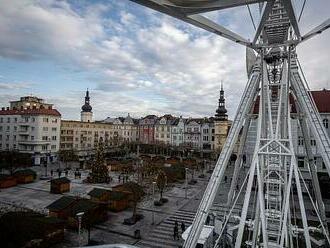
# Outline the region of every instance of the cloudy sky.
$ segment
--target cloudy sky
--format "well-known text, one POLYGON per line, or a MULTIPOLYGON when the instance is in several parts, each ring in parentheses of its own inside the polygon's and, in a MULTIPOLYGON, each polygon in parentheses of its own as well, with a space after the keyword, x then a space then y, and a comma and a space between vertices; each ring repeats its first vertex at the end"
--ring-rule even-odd
MULTIPOLYGON (((136 118, 148 114, 169 114, 200 117, 213 115, 216 108, 220 82, 223 80, 229 114, 232 119, 247 79, 245 68, 245 48, 219 37, 126 0, 87 1, 23 0, 0 0, 0 106, 7 106, 9 100, 14 100, 23 95, 35 95, 55 104, 62 114, 64 119, 79 119, 81 106, 86 88, 91 89, 91 98, 95 119, 125 115, 129 113, 136 118)), ((312 89, 330 88, 330 47, 330 30, 299 46, 298 54, 306 76, 312 89)), ((252 40, 254 30, 246 7, 211 13, 207 16, 252 40)), ((314 0, 307 2, 300 24, 303 34, 329 17, 330 2, 326 0, 314 0)), ((300 11, 303 0, 294 0, 295 10, 300 11)), ((252 6, 255 23, 259 18, 256 6, 252 6)))

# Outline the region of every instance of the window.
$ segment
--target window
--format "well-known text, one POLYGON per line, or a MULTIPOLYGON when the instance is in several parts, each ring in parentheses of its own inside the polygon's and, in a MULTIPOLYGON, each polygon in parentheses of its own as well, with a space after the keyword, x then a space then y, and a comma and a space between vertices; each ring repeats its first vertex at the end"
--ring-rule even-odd
POLYGON ((173 140, 176 140, 178 138, 175 136, 173 136, 173 140))
POLYGON ((298 167, 303 168, 304 166, 304 157, 298 157, 298 167))
POLYGON ((14 122, 17 123, 17 118, 14 118, 14 122))
POLYGON ((43 151, 47 150, 48 146, 47 145, 43 145, 42 148, 43 151))
POLYGON ((1 125, 0 127, 0 131, 4 130, 3 129, 1 125))
POLYGON ((304 142, 303 137, 299 136, 298 139, 298 146, 303 146, 304 144, 304 142))
POLYGON ((57 129, 58 128, 54 127, 53 126, 52 131, 57 131, 57 129))
POLYGON ((7 118, 7 123, 10 123, 10 117, 7 118))
POLYGON ((16 135, 13 136, 14 141, 16 141, 16 135))
POLYGON ((49 121, 49 119, 47 118, 43 118, 43 122, 48 123, 49 121))
POLYGON ((316 140, 312 139, 311 142, 311 146, 316 146, 316 140))
POLYGON ((209 129, 203 129, 203 133, 206 134, 210 133, 209 132, 209 129))
POLYGON ((14 126, 14 131, 17 131, 17 126, 14 126))
POLYGON ((34 131, 35 129, 35 127, 31 127, 31 131, 34 131))
POLYGON ((48 136, 42 136, 42 140, 44 141, 48 141, 48 136))
POLYGON ((33 141, 34 140, 34 136, 31 136, 31 140, 33 141))
POLYGON ((43 127, 43 131, 48 131, 48 127, 43 127))
POLYGON ((194 132, 198 132, 199 130, 196 126, 194 129, 194 132))
POLYGON ((0 121, 0 123, 3 123, 3 118, 1 116, 0 121))
POLYGON ((55 150, 53 149, 56 149, 56 145, 52 145, 51 148, 51 149, 55 150))
POLYGON ((328 129, 329 123, 328 119, 323 119, 323 124, 326 129, 328 129))
POLYGON ((32 118, 32 122, 35 122, 35 118, 33 116, 32 118))
POLYGON ((7 126, 7 129, 5 130, 10 131, 10 126, 7 126))
POLYGON ((52 136, 52 140, 55 141, 57 140, 57 137, 56 136, 52 136))

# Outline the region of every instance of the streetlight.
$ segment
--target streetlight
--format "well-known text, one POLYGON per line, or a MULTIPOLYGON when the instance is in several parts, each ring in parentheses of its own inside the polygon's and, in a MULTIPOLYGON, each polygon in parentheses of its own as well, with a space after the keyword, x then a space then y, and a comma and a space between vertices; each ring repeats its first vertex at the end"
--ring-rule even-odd
POLYGON ((153 203, 152 207, 153 205, 152 214, 152 224, 154 224, 154 219, 155 205, 155 186, 156 182, 154 180, 152 184, 153 199, 153 203))
POLYGON ((187 200, 187 191, 188 177, 188 168, 185 168, 185 197, 187 200))
POLYGON ((82 246, 81 245, 81 226, 82 218, 84 214, 84 212, 80 212, 76 214, 76 215, 78 219, 78 247, 82 246))

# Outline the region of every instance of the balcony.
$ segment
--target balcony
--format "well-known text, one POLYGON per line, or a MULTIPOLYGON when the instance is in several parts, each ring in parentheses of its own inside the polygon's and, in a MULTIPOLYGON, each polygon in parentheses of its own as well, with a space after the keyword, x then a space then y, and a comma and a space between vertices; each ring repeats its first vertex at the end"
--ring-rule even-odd
POLYGON ((26 140, 22 139, 17 142, 20 144, 35 145, 43 145, 50 144, 50 141, 38 140, 26 140))
POLYGON ((29 135, 30 134, 28 129, 20 129, 22 130, 18 130, 18 134, 23 136, 24 135, 29 135))

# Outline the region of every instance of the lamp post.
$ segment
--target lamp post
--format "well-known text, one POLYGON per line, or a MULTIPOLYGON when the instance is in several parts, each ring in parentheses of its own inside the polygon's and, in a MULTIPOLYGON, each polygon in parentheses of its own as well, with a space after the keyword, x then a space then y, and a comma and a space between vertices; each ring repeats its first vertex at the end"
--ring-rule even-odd
POLYGON ((80 212, 76 214, 76 215, 78 219, 78 247, 82 246, 81 245, 81 228, 82 218, 84 214, 84 212, 80 212))
POLYGON ((187 192, 188 178, 188 168, 185 168, 185 197, 187 200, 187 192))
POLYGON ((153 180, 152 187, 153 197, 153 201, 152 205, 153 203, 152 207, 153 205, 152 214, 152 224, 154 224, 154 220, 155 216, 154 218, 155 208, 155 186, 156 182, 154 181, 153 180))

